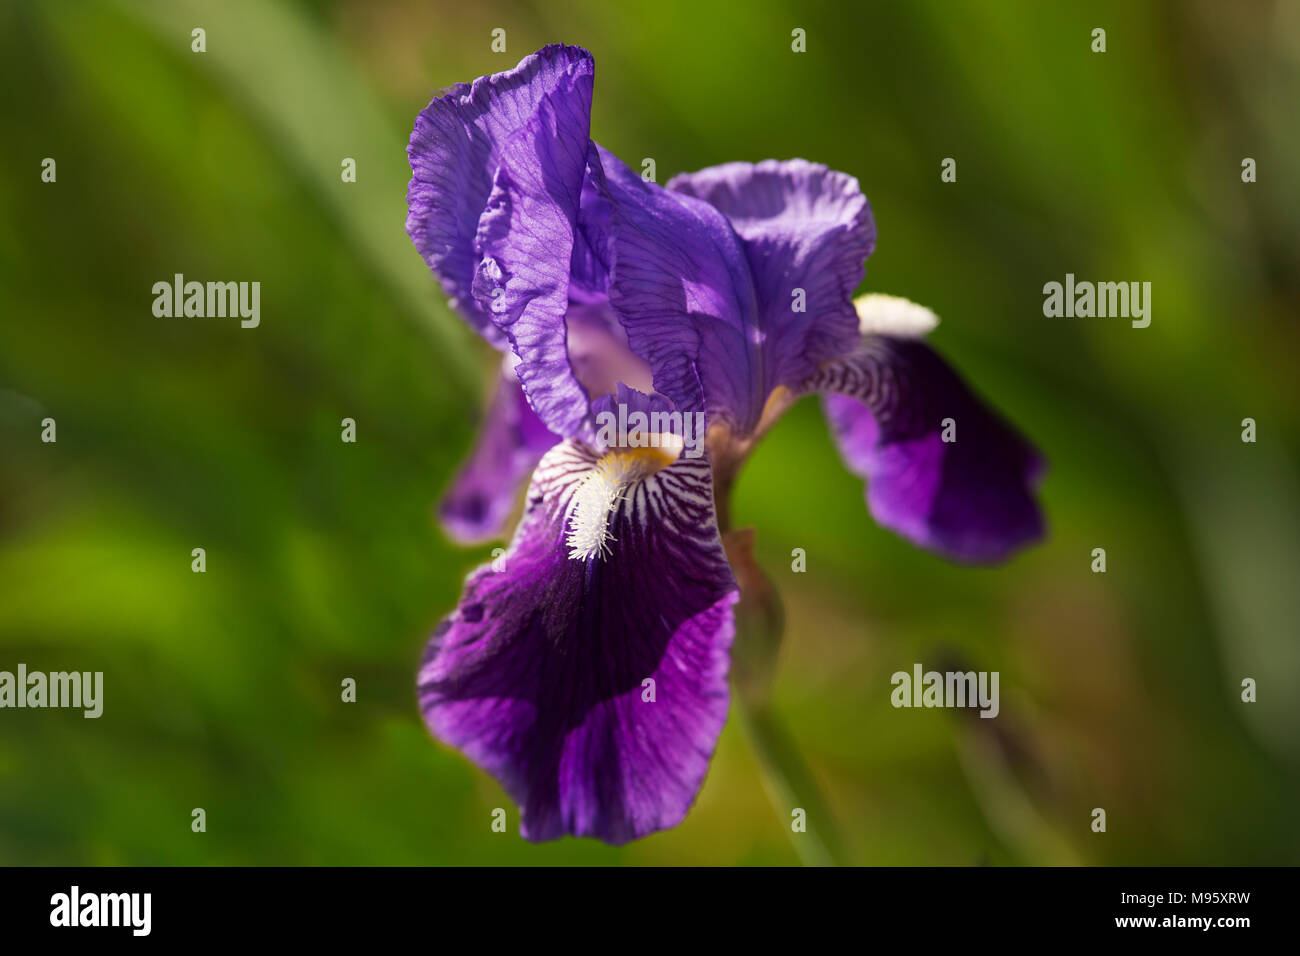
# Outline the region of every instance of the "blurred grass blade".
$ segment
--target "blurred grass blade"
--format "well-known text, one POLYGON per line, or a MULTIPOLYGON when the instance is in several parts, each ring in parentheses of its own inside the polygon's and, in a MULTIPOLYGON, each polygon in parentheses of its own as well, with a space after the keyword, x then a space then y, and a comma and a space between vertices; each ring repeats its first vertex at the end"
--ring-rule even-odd
POLYGON ((1271 750, 1295 763, 1300 757, 1300 645, 1296 640, 1296 625, 1300 618, 1300 591, 1295 584, 1300 561, 1300 495, 1300 480, 1286 457, 1263 439, 1256 444, 1239 443, 1228 429, 1234 448, 1208 447, 1188 436, 1175 448, 1176 460, 1170 471, 1180 483, 1202 573, 1204 590, 1214 616, 1224 667, 1225 693, 1234 707, 1239 705, 1243 678, 1253 678, 1258 684, 1258 699, 1242 709, 1243 720, 1271 750))
POLYGON ((789 734, 780 723, 769 704, 752 702, 742 691, 738 696, 737 709, 750 742, 762 768, 764 784, 780 819, 789 824, 791 810, 799 808, 805 811, 806 832, 791 832, 792 842, 803 863, 810 866, 849 865, 838 830, 810 769, 789 734))
POLYGON ((1080 866, 1081 859, 1064 835, 1039 809, 1001 751, 990 728, 979 726, 985 722, 977 719, 974 724, 957 725, 955 735, 958 757, 986 821, 999 838, 1024 861, 1040 866, 1080 866))
MULTIPOLYGON (((840 833, 812 772, 791 735, 784 728, 773 709, 771 692, 785 627, 785 615, 780 596, 754 557, 755 532, 751 527, 724 531, 723 542, 742 594, 735 608, 735 637, 732 650, 732 678, 737 710, 762 770, 764 785, 780 819, 788 823, 795 808, 804 810, 806 831, 790 831, 793 845, 805 865, 825 866, 849 864, 840 833)), ((725 503, 725 491, 718 498, 725 503)))
POLYGON ((391 124, 366 82, 332 38, 291 5, 244 0, 203 3, 187 0, 112 0, 115 5, 152 31, 167 45, 190 56, 191 31, 198 26, 206 30, 206 53, 192 55, 195 66, 205 69, 259 120, 308 184, 338 217, 344 232, 366 263, 390 286, 398 302, 429 329, 444 359, 443 366, 458 385, 474 388, 468 334, 440 305, 442 294, 405 234, 405 191, 410 172, 405 153, 406 135, 391 124), (357 161, 356 182, 341 182, 341 161, 347 156, 357 161))

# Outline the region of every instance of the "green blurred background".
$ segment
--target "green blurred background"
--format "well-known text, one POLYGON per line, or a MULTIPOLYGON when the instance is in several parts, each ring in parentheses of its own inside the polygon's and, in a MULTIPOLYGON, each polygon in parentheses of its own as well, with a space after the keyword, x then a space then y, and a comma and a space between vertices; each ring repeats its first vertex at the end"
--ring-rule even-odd
POLYGON ((653 4, 440 2, 2 2, 0 10, 0 100, 0 669, 103 670, 106 710, 97 722, 72 711, 0 710, 0 863, 19 864, 797 863, 787 807, 774 807, 734 710, 697 805, 681 827, 617 850, 584 839, 534 846, 517 838, 515 809, 487 776, 427 736, 414 705, 414 671, 427 634, 456 599, 463 574, 491 551, 454 548, 432 520, 436 499, 471 443, 495 360, 454 317, 404 233, 405 141, 416 113, 439 88, 507 67, 548 41, 585 45, 598 62, 592 135, 634 165, 653 156, 660 178, 726 160, 802 156, 857 175, 874 206, 880 238, 863 287, 920 300, 944 317, 932 341, 1048 454, 1049 540, 1001 569, 955 568, 874 526, 830 442, 815 400, 800 404, 760 447, 737 488, 736 522, 758 527, 758 554, 783 593, 789 615, 775 706, 826 793, 851 861, 870 864, 1300 863, 1300 398, 1296 385, 1300 202, 1300 4, 951 2, 832 5, 674 1, 653 4), (953 660, 1001 673, 1001 718, 891 708, 889 674, 953 660), (152 284, 174 275, 262 282, 261 325, 152 316, 152 284), (1042 317, 1042 285, 1070 271, 1081 279, 1151 281, 1153 323, 1042 317), (495 806, 509 808, 511 834, 490 832, 495 806), (57 419, 58 444, 39 441, 43 417, 57 419), (357 420, 357 444, 340 443, 341 418, 357 420), (1242 678, 1258 680, 1258 703, 1240 702, 1242 678), (357 159, 358 182, 340 182, 341 158, 357 159), (1108 833, 1090 832, 1092 808, 1107 809, 1108 833), (1094 547, 1107 549, 1108 573, 1089 572, 1094 547), (342 678, 358 680, 357 703, 340 702, 342 678), (190 832, 191 808, 207 810, 207 833, 190 832), (957 159, 958 182, 940 182, 942 158, 957 159), (1107 29, 1107 53, 1090 52, 1092 28, 1107 29), (40 182, 42 158, 57 159, 57 183, 40 182), (207 549, 207 573, 190 572, 192 548, 207 549), (207 30, 207 53, 191 53, 191 28, 207 30), (792 28, 807 30, 807 53, 790 52, 792 28), (489 50, 494 27, 506 28, 508 53, 489 50), (1246 416, 1258 421, 1258 443, 1239 440, 1246 416), (1245 156, 1258 161, 1258 183, 1240 180, 1245 156), (794 547, 807 550, 807 573, 790 572, 794 547))

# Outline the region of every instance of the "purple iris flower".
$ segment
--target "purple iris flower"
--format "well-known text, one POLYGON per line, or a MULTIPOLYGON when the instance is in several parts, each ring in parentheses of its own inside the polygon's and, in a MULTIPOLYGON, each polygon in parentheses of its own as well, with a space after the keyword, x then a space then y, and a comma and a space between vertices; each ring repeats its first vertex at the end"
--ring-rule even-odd
POLYGON ((521 808, 521 833, 534 841, 580 834, 619 844, 680 823, 699 791, 727 713, 729 660, 739 591, 723 547, 727 490, 752 444, 797 397, 819 391, 847 467, 867 481, 866 504, 880 523, 919 544, 961 561, 996 562, 1043 533, 1033 493, 1042 461, 1032 448, 988 410, 922 339, 936 320, 928 310, 898 298, 870 295, 852 300, 876 239, 871 210, 855 178, 803 160, 732 163, 676 177, 664 187, 646 181, 589 138, 594 62, 582 48, 553 45, 527 57, 511 70, 456 86, 419 113, 411 139, 408 233, 461 315, 505 357, 481 438, 441 509, 445 527, 457 539, 480 539, 500 533, 523 480, 531 473, 524 514, 503 557, 470 573, 457 608, 437 627, 418 673, 419 702, 430 731, 493 774, 521 808), (619 415, 636 424, 629 434, 603 427, 619 415))

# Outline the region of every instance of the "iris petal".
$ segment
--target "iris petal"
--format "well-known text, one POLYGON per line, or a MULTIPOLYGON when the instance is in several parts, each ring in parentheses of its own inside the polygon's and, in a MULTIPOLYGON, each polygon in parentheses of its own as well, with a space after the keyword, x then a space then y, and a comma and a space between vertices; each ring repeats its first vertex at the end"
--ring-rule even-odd
MULTIPOLYGON (((506 338, 472 294, 473 281, 483 255, 477 241, 480 219, 487 208, 507 143, 513 157, 537 149, 531 138, 555 133, 537 118, 540 111, 563 99, 567 111, 588 112, 590 107, 594 69, 590 54, 580 48, 551 45, 523 59, 514 69, 454 87, 433 101, 418 115, 407 150, 413 175, 406 194, 409 208, 406 229, 417 249, 440 280, 447 295, 469 323, 497 347, 505 347, 506 338)), ((580 148, 586 150, 585 127, 580 148)))
POLYGON ((626 330, 630 348, 651 366, 655 390, 669 397, 683 411, 702 410, 731 422, 739 430, 748 431, 757 423, 765 400, 764 331, 760 326, 752 279, 739 239, 723 215, 707 203, 644 181, 608 151, 599 148, 600 168, 594 171, 598 188, 611 204, 611 305, 626 330))
POLYGON ((866 500, 876 521, 918 544, 958 560, 995 563, 1043 534, 1043 519, 1033 494, 1044 467, 1039 452, 983 404, 930 346, 919 339, 870 334, 849 358, 826 365, 804 388, 826 392, 824 408, 848 469, 867 481, 866 500))
POLYGON ((850 299, 864 276, 864 263, 875 247, 876 232, 871 210, 854 177, 799 159, 787 161, 734 162, 675 177, 667 183, 667 189, 704 200, 724 214, 740 238, 753 277, 764 338, 765 395, 778 386, 797 386, 824 362, 847 354, 857 342, 858 320, 850 299))
POLYGON ((727 672, 737 591, 716 530, 708 459, 682 459, 632 484, 610 502, 608 554, 584 560, 569 559, 566 538, 579 492, 600 464, 600 454, 570 440, 549 451, 536 471, 523 521, 501 563, 472 572, 457 608, 439 627, 426 652, 419 679, 420 705, 432 733, 492 773, 521 807, 521 833, 535 841, 573 834, 619 844, 680 822, 698 793, 725 718, 728 702, 727 672))
POLYGON ((551 430, 567 438, 579 430, 587 415, 587 394, 573 372, 567 355, 565 317, 568 312, 576 227, 587 167, 590 100, 567 92, 545 97, 528 126, 516 133, 503 151, 493 188, 478 228, 478 245, 484 254, 474 284, 474 294, 519 358, 518 375, 533 407, 551 430))
POLYGON ((528 404, 514 370, 514 363, 507 358, 473 450, 440 505, 439 515, 445 531, 456 541, 472 543, 499 536, 503 529, 524 482, 547 450, 560 440, 547 429, 528 404))

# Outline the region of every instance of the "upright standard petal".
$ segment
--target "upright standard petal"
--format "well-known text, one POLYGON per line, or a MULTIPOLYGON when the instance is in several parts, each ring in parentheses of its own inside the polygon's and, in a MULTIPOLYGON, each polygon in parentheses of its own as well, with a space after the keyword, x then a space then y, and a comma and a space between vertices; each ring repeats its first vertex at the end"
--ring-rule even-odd
POLYGON ((499 536, 524 482, 547 450, 561 440, 545 426, 529 406, 514 370, 515 360, 508 356, 470 457, 455 479, 439 508, 440 519, 448 536, 463 543, 472 543, 499 536))
POLYGON ((409 211, 405 228, 420 253, 441 281, 445 292, 471 325, 496 346, 503 347, 507 340, 472 294, 473 281, 483 254, 478 242, 479 222, 489 202, 507 143, 512 156, 526 155, 539 148, 532 137, 555 134, 552 122, 560 112, 582 112, 581 150, 586 152, 585 124, 591 101, 594 67, 590 54, 580 48, 551 45, 523 59, 514 69, 456 86, 433 101, 418 115, 407 151, 413 173, 407 194, 409 211))
POLYGON ((680 822, 702 784, 728 705, 727 669, 737 591, 715 525, 708 459, 652 462, 657 449, 616 450, 602 454, 570 440, 549 451, 539 466, 528 496, 528 510, 498 571, 486 565, 470 575, 458 607, 438 628, 426 652, 419 678, 419 703, 433 735, 461 750, 496 777, 521 808, 521 832, 532 841, 579 834, 619 844, 680 822), (573 558, 575 529, 584 543, 599 538, 592 556, 573 558))
POLYGON ((704 200, 724 214, 742 242, 754 282, 765 343, 766 387, 797 386, 827 361, 850 352, 858 340, 858 320, 850 299, 864 277, 864 262, 874 249, 876 234, 871 209, 855 177, 798 158, 790 161, 734 162, 674 177, 666 188, 704 200))
POLYGON ((1033 494, 1044 464, 1038 453, 975 396, 950 367, 919 338, 868 334, 851 357, 826 365, 804 388, 826 392, 823 406, 849 470, 867 480, 866 499, 872 515, 882 525, 923 546, 964 562, 996 562, 1043 535, 1043 520, 1033 494))
POLYGON ((752 279, 740 241, 723 215, 706 202, 647 183, 606 150, 599 148, 599 165, 592 164, 593 179, 610 206, 611 305, 626 330, 629 348, 651 366, 655 390, 670 398, 679 411, 705 411, 713 418, 726 419, 738 431, 749 432, 758 422, 768 391, 764 344, 752 279))
POLYGON ((589 398, 571 368, 567 350, 565 317, 569 306, 577 223, 587 169, 590 99, 559 93, 545 97, 534 118, 504 147, 487 209, 479 223, 477 244, 484 254, 474 282, 474 294, 521 360, 517 372, 531 404, 550 429, 563 436, 572 436, 585 421, 589 398))

